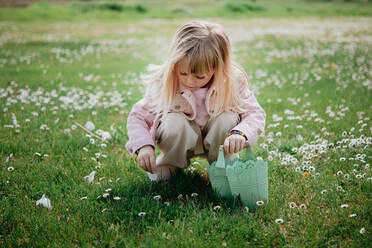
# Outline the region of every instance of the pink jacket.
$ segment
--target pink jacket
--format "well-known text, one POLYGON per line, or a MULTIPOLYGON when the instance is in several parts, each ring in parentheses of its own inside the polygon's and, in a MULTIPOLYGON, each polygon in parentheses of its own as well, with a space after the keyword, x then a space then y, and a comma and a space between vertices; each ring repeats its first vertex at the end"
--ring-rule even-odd
MULTIPOLYGON (((155 117, 155 113, 150 111, 150 107, 152 99, 145 97, 134 105, 127 119, 127 127, 129 140, 126 144, 126 148, 132 156, 140 148, 146 145, 151 145, 155 147, 155 137, 156 129, 160 123, 155 117)), ((248 88, 249 82, 246 73, 239 68, 233 67, 233 72, 240 96, 241 97, 247 99, 246 103, 249 110, 244 113, 239 113, 240 121, 238 125, 233 128, 233 130, 238 130, 244 133, 248 140, 249 145, 252 146, 257 140, 260 134, 264 131, 266 114, 265 112, 259 104, 253 94, 248 88)), ((180 113, 184 115, 187 120, 194 120, 198 109, 196 109, 195 98, 191 91, 185 88, 180 83, 180 89, 171 105, 170 111, 180 113)), ((214 112, 215 86, 212 82, 208 89, 205 101, 207 111, 209 115, 214 112)))

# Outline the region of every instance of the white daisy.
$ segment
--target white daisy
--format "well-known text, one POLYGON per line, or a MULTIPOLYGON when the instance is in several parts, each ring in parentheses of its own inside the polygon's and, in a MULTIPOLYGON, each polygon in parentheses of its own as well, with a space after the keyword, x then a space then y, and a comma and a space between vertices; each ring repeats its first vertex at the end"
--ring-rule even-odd
POLYGON ((146 215, 146 213, 145 212, 141 212, 137 215, 141 217, 146 215))
POLYGON ((284 222, 283 219, 279 218, 280 219, 276 219, 275 222, 279 224, 283 223, 284 222))
POLYGON ((213 209, 214 210, 216 211, 220 210, 221 207, 217 205, 218 206, 214 206, 213 209))
POLYGON ((295 202, 290 202, 289 205, 290 208, 296 208, 297 206, 295 202))
POLYGON ((307 208, 308 207, 304 204, 302 204, 298 207, 300 207, 300 209, 306 210, 307 208))
POLYGON ((257 207, 258 206, 260 206, 264 205, 264 201, 260 200, 256 202, 257 207))
POLYGON ((161 196, 159 195, 157 195, 152 198, 155 200, 160 200, 161 198, 161 196))

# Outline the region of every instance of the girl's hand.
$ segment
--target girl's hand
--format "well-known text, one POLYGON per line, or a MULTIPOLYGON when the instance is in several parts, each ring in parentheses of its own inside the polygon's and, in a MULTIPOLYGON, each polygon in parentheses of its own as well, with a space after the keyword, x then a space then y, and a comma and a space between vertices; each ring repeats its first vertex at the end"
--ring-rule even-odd
POLYGON ((155 156, 155 152, 153 147, 149 145, 148 145, 141 147, 138 153, 137 160, 137 161, 142 169, 149 172, 153 174, 156 173, 156 167, 155 156))
POLYGON ((246 141, 244 137, 240 135, 236 134, 234 134, 227 137, 224 142, 223 148, 225 153, 229 154, 230 153, 236 153, 242 150, 246 145, 246 141))

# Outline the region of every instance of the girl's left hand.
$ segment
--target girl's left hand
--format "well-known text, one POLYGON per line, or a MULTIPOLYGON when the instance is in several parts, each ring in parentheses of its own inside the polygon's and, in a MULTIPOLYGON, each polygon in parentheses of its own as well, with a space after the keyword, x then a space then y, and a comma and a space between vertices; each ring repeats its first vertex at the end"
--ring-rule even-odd
POLYGON ((236 134, 234 134, 227 137, 224 142, 223 148, 225 153, 229 154, 230 153, 236 153, 242 150, 246 145, 246 141, 244 137, 240 135, 236 134))

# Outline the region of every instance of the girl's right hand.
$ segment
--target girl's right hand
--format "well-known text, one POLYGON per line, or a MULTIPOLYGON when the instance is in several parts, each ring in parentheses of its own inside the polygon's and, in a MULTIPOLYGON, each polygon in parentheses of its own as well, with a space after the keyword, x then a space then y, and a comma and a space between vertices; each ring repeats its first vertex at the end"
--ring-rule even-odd
POLYGON ((156 173, 156 169, 155 152, 153 147, 149 145, 148 145, 141 147, 138 153, 137 160, 137 161, 142 169, 149 172, 153 174, 156 173))

